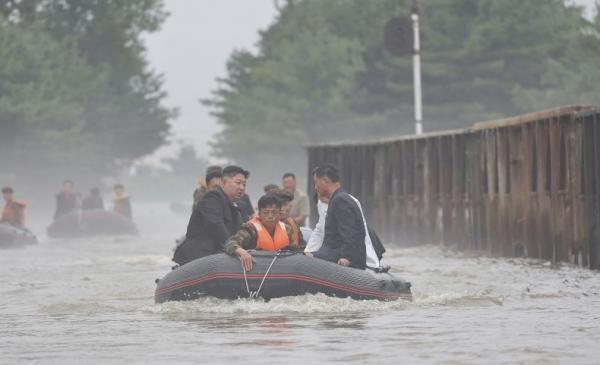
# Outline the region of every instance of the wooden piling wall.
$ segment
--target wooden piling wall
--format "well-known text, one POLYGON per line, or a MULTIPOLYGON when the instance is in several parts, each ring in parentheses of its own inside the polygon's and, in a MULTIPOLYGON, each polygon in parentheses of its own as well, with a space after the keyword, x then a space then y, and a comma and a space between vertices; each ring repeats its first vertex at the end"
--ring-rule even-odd
POLYGON ((600 108, 589 106, 569 106, 496 121, 475 124, 471 128, 365 143, 329 144, 308 147, 309 171, 321 163, 333 163, 340 169, 342 185, 361 201, 368 221, 386 241, 404 244, 437 243, 465 250, 476 250, 499 256, 522 256, 558 262, 569 262, 585 267, 600 269, 600 108))

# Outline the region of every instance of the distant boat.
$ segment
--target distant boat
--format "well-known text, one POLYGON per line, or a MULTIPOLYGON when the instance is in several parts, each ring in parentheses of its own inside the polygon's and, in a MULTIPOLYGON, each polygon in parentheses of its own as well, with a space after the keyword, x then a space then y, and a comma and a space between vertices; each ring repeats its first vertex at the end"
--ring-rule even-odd
POLYGON ((74 211, 58 218, 47 228, 47 233, 49 237, 56 238, 71 238, 97 236, 137 235, 138 231, 136 225, 128 219, 122 216, 112 212, 104 210, 86 210, 82 211, 74 211))
POLYGON ((6 223, 0 223, 0 248, 9 248, 37 244, 38 242, 36 237, 29 229, 21 227, 17 227, 6 223))

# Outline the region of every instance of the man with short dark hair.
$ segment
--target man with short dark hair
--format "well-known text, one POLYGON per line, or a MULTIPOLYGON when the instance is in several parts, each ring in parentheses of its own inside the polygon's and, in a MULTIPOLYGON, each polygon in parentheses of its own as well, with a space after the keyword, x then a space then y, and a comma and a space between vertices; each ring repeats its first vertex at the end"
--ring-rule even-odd
POLYGON ((74 190, 74 182, 70 180, 65 180, 63 183, 62 191, 56 195, 56 209, 53 218, 55 220, 67 214, 80 208, 81 203, 77 195, 74 190))
MULTIPOLYGON (((240 199, 237 202, 238 207, 239 207, 242 219, 242 222, 247 222, 252 218, 254 217, 255 213, 252 203, 248 194, 244 193, 240 199)), ((250 172, 246 171, 246 181, 249 177, 249 173, 250 172)))
POLYGON ((300 247, 304 247, 306 243, 303 237, 302 232, 299 227, 295 220, 290 216, 290 211, 291 203, 294 198, 294 194, 282 189, 278 190, 274 193, 282 202, 280 220, 288 225, 292 228, 294 235, 295 240, 297 241, 300 247))
POLYGON ((314 183, 317 193, 329 201, 324 230, 324 239, 322 247, 312 254, 316 257, 342 265, 362 269, 366 268, 365 226, 361 211, 355 200, 347 193, 342 190, 337 169, 332 165, 327 164, 317 167, 313 172, 314 183))
POLYGON ((266 194, 269 193, 276 193, 279 189, 278 185, 274 184, 268 184, 263 187, 265 195, 266 194))
POLYGON ((10 224, 19 227, 23 227, 25 224, 25 213, 26 203, 16 200, 15 200, 13 196, 14 192, 11 187, 3 187, 1 191, 5 202, 5 206, 2 212, 1 218, 1 222, 10 224))
POLYGON ((207 167, 204 179, 199 179, 199 187, 193 192, 194 205, 198 204, 198 203, 203 197, 207 192, 213 190, 221 185, 223 175, 221 166, 214 165, 207 167))
POLYGON ((282 179, 282 183, 283 189, 293 194, 294 198, 290 206, 290 215, 296 222, 300 226, 305 226, 307 217, 310 215, 310 206, 309 201, 307 196, 298 190, 297 191, 297 186, 295 174, 288 172, 283 175, 282 179))
MULTIPOLYGON (((372 228, 368 226, 359 201, 353 196, 349 194, 349 195, 359 207, 363 221, 366 233, 365 237, 366 255, 366 267, 375 270, 381 267, 381 260, 386 250, 376 233, 372 228)), ((324 230, 328 206, 328 200, 326 197, 320 196, 315 192, 315 198, 317 201, 317 205, 319 212, 319 216, 318 221, 310 235, 305 248, 305 254, 312 257, 312 253, 318 251, 322 246, 324 238, 324 230)))
POLYGON ((284 249, 301 250, 291 227, 280 220, 282 202, 275 194, 266 194, 258 200, 258 216, 252 219, 247 223, 243 224, 239 230, 227 241, 224 251, 229 254, 238 256, 244 268, 248 271, 252 269, 253 257, 245 250, 254 249, 268 251, 276 251, 284 249))
POLYGON ((222 252, 226 241, 238 230, 242 222, 241 215, 236 203, 244 194, 248 172, 240 167, 236 166, 227 166, 222 173, 223 177, 221 185, 215 189, 207 192, 197 205, 195 205, 187 227, 186 237, 176 249, 172 260, 181 265, 201 257, 207 256, 215 253, 222 252))

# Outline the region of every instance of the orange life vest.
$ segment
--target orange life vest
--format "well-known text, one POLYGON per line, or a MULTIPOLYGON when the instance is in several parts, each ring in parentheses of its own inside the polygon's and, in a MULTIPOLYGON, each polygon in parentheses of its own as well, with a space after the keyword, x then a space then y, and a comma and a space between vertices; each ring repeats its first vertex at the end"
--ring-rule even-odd
POLYGON ((290 225, 293 231, 293 237, 295 241, 298 245, 300 245, 299 230, 299 228, 297 224, 293 218, 289 217, 288 217, 287 221, 288 225, 290 225))
POLYGON ((279 222, 275 227, 274 236, 272 237, 268 231, 263 225, 259 218, 257 217, 250 220, 250 221, 254 226, 257 232, 257 236, 256 249, 260 250, 271 251, 277 251, 284 248, 290 245, 289 239, 284 222, 279 222))
POLYGON ((1 222, 7 222, 14 225, 23 226, 25 225, 25 211, 26 203, 20 201, 12 200, 6 204, 2 212, 1 222))

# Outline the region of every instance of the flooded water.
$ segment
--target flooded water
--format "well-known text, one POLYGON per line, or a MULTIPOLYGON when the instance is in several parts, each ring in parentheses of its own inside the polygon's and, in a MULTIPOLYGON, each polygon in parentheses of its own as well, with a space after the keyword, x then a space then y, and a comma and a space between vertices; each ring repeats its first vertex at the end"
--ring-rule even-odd
POLYGON ((414 301, 382 302, 337 299, 319 295, 276 299, 267 303, 249 300, 229 301, 212 299, 156 305, 153 301, 154 280, 170 270, 170 256, 174 238, 184 230, 188 218, 172 215, 166 206, 148 205, 136 210, 141 237, 83 240, 64 242, 43 240, 36 248, 0 250, 0 363, 14 364, 23 362, 72 364, 149 363, 220 363, 243 362, 247 364, 363 363, 504 364, 600 364, 600 273, 566 266, 551 269, 547 264, 528 261, 471 257, 431 246, 388 250, 387 261, 397 273, 413 283, 414 301))

